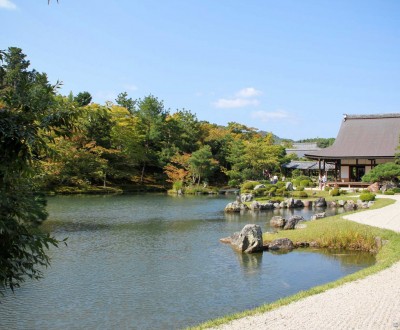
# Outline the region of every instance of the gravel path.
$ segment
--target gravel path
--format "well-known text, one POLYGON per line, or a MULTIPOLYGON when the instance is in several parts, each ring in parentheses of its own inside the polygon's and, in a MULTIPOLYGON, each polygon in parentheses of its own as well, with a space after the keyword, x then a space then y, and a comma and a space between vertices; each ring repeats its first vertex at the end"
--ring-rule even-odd
MULTIPOLYGON (((306 298, 272 311, 236 320, 217 328, 218 329, 275 329, 319 329, 400 329, 400 261, 389 268, 360 280, 348 283, 336 288, 306 298)), ((356 222, 393 230, 400 232, 400 196, 389 196, 396 199, 396 203, 380 209, 366 211, 346 216, 345 218, 356 222)))

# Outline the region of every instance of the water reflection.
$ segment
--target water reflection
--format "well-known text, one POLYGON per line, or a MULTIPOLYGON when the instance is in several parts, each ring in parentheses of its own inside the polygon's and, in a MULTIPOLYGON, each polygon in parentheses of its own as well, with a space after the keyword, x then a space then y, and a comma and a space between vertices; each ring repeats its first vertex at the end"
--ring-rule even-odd
POLYGON ((248 274, 253 274, 255 273, 261 268, 262 264, 263 252, 250 254, 244 253, 242 253, 235 251, 235 254, 240 265, 242 270, 248 274))

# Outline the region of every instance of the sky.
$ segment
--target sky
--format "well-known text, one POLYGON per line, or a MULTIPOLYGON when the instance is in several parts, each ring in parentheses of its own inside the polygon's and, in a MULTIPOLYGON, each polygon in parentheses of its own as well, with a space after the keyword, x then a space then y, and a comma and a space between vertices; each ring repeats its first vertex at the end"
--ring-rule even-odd
POLYGON ((94 102, 114 101, 118 94, 126 91, 131 98, 136 99, 152 94, 164 102, 164 107, 172 112, 183 108, 195 114, 198 119, 221 125, 236 122, 265 131, 271 132, 282 138, 295 140, 319 137, 323 138, 336 137, 344 114, 400 113, 400 0, 302 0, 144 0, 107 0, 52 0, 49 5, 47 0, 0 0, 0 50, 19 46, 30 60, 32 68, 48 74, 50 82, 62 81, 61 95, 90 91, 94 102))

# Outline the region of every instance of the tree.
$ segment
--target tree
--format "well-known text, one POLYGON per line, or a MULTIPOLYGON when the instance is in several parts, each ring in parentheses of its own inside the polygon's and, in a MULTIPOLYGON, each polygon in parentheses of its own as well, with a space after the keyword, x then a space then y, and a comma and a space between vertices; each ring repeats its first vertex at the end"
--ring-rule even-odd
POLYGON ((58 84, 54 85, 49 84, 46 74, 27 70, 30 64, 20 48, 11 47, 4 51, 0 51, 0 152, 1 156, 0 171, 0 289, 19 287, 26 277, 38 279, 42 276, 41 267, 49 265, 50 260, 45 251, 52 245, 58 246, 59 241, 47 234, 43 234, 34 229, 47 218, 45 197, 37 193, 34 178, 38 171, 38 160, 44 155, 49 153, 47 142, 58 136, 67 135, 73 128, 72 122, 75 116, 74 105, 54 96, 58 84))
POLYGON ((362 181, 365 182, 377 182, 390 181, 397 182, 399 181, 400 173, 400 165, 393 162, 387 162, 389 163, 380 164, 375 167, 362 177, 362 181))
POLYGON ((126 108, 129 112, 133 113, 135 109, 136 101, 131 98, 128 98, 128 96, 127 92, 123 92, 119 94, 115 100, 118 105, 126 108))
POLYGON ((186 180, 190 173, 189 166, 190 168, 189 162, 191 155, 186 153, 182 154, 176 153, 171 159, 169 164, 167 164, 164 168, 165 173, 169 179, 166 181, 173 183, 179 182, 183 184, 186 180))
POLYGON ((76 103, 77 101, 78 106, 83 107, 89 105, 92 100, 92 97, 90 93, 86 91, 85 92, 81 92, 77 94, 75 98, 74 99, 76 103))
POLYGON ((164 104, 151 94, 142 100, 139 100, 137 109, 134 113, 137 117, 144 136, 143 144, 144 152, 144 157, 142 163, 141 177, 140 180, 143 183, 147 166, 159 166, 158 152, 161 150, 161 141, 163 140, 164 136, 165 121, 167 116, 167 112, 164 108, 164 104))
POLYGON ((218 163, 214 158, 213 160, 210 146, 206 145, 194 152, 193 152, 189 160, 189 167, 192 175, 193 181, 194 184, 196 180, 199 185, 202 179, 206 179, 217 169, 218 163))

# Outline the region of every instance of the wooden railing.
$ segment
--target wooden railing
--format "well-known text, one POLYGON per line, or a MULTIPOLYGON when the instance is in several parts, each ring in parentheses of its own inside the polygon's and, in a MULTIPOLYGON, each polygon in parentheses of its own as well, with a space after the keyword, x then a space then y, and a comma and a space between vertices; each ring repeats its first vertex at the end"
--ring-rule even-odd
POLYGON ((327 182, 327 184, 329 187, 333 187, 337 186, 339 187, 358 188, 366 188, 372 184, 373 183, 363 182, 349 182, 333 181, 329 181, 331 182, 327 182))

